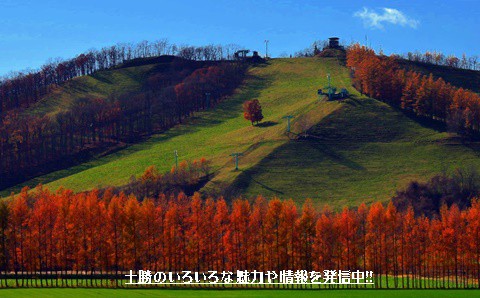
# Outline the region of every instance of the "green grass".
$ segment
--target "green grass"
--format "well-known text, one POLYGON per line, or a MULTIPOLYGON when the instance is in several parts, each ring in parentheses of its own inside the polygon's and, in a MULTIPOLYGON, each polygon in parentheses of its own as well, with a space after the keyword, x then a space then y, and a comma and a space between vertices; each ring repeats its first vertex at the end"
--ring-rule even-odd
MULTIPOLYGON (((242 284, 230 283, 232 284, 213 284, 205 283, 201 285, 197 284, 188 284, 174 285, 166 283, 162 284, 140 285, 128 285, 129 279, 120 279, 114 282, 107 278, 103 278, 89 279, 88 277, 79 279, 72 277, 55 279, 57 278, 13 279, 0 279, 0 289, 5 287, 12 288, 53 288, 57 287, 62 288, 112 288, 116 286, 122 289, 204 289, 208 288, 212 290, 245 289, 296 289, 321 290, 328 289, 332 290, 353 289, 430 289, 479 289, 479 282, 471 277, 467 280, 453 276, 442 278, 420 277, 404 276, 383 276, 375 276, 372 284, 359 285, 351 284, 311 284, 307 285, 291 284, 242 284)), ((279 282, 278 278, 275 282, 279 282)))
POLYGON ((136 91, 140 89, 149 73, 161 65, 151 64, 136 67, 132 67, 101 71, 89 76, 83 76, 75 78, 61 85, 45 96, 38 102, 23 112, 34 115, 42 115, 47 114, 52 115, 69 108, 75 100, 82 98, 100 98, 104 99, 110 96, 118 95, 136 91))
POLYGON ((36 178, 21 185, 2 192, 4 196, 13 191, 17 191, 24 185, 34 186, 41 182, 53 189, 63 186, 78 191, 111 185, 121 185, 127 183, 132 174, 138 176, 150 165, 156 165, 160 171, 167 171, 173 166, 173 150, 178 150, 181 159, 195 159, 203 156, 212 161, 215 174, 213 181, 206 185, 206 190, 213 191, 233 181, 241 171, 233 171, 233 162, 229 154, 236 152, 243 152, 239 167, 246 169, 252 167, 278 147, 287 143, 289 139, 285 134, 285 121, 282 117, 289 114, 299 116, 308 112, 314 124, 342 105, 336 102, 326 103, 320 106, 316 104, 317 98, 316 90, 325 86, 327 72, 331 74, 338 87, 347 87, 351 92, 356 93, 350 86, 349 70, 340 66, 335 59, 280 59, 271 61, 269 65, 252 68, 249 73, 250 77, 247 82, 233 97, 226 100, 212 111, 199 113, 186 124, 179 125, 163 134, 154 135, 146 141, 132 146, 113 154, 77 166, 36 178), (243 118, 242 104, 246 99, 258 98, 262 105, 267 126, 253 127, 243 118))
POLYGON ((405 187, 412 179, 423 181, 443 170, 451 170, 457 167, 480 166, 479 152, 472 147, 461 144, 458 139, 451 135, 422 125, 385 104, 372 99, 348 99, 342 107, 326 117, 309 131, 310 137, 306 140, 292 141, 280 147, 254 167, 244 172, 235 183, 247 195, 263 194, 267 196, 276 196, 284 198, 311 198, 319 205, 328 204, 336 208, 357 205, 361 202, 384 201, 390 199, 397 189, 405 187))
POLYGON ((151 290, 147 289, 132 290, 116 289, 0 289, 0 293, 1 297, 41 297, 50 298, 60 297, 64 298, 73 297, 156 297, 173 297, 177 298, 186 297, 230 297, 234 298, 247 297, 324 297, 326 298, 361 297, 375 298, 376 297, 436 297, 440 298, 455 297, 480 297, 480 290, 182 290, 167 290, 163 289, 159 290, 155 289, 151 290))

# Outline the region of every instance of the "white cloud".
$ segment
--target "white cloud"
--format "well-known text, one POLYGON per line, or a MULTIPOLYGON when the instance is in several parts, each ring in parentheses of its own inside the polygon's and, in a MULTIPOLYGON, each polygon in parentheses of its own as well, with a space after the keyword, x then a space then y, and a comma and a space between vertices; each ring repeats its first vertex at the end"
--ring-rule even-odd
POLYGON ((364 7, 363 10, 357 11, 353 16, 360 18, 364 21, 365 26, 373 28, 384 29, 384 23, 388 23, 396 25, 406 26, 416 29, 420 21, 408 17, 402 12, 396 9, 390 8, 383 8, 383 13, 380 14, 373 10, 364 7))

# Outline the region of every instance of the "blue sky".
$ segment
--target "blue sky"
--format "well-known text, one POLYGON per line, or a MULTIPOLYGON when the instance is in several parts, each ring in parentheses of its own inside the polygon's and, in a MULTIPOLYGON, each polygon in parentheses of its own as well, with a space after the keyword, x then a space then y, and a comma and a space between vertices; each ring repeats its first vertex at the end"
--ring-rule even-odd
POLYGON ((432 1, 341 1, 286 0, 198 1, 108 1, 104 0, 62 1, 36 1, 0 0, 0 76, 13 71, 39 67, 50 58, 60 57, 69 58, 92 48, 98 48, 122 42, 152 41, 166 37, 172 43, 197 45, 234 43, 264 52, 264 39, 270 40, 269 51, 272 56, 291 54, 308 46, 315 40, 338 36, 345 42, 357 41, 364 42, 367 36, 368 43, 376 49, 382 49, 387 53, 405 53, 409 51, 439 50, 446 54, 480 55, 480 0, 432 1))

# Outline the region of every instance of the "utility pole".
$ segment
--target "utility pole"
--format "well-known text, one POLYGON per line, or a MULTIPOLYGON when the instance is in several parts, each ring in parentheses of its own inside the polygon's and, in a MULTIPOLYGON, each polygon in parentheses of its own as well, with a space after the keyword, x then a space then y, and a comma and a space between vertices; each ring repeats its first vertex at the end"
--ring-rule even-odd
POLYGON ((178 151, 176 150, 174 151, 175 163, 175 171, 178 171, 178 151))
POLYGON ((210 97, 211 93, 207 92, 205 93, 206 97, 206 109, 209 109, 210 107, 210 97))
POLYGON ((290 119, 294 118, 294 116, 292 115, 288 115, 281 118, 286 119, 287 119, 287 133, 290 133, 291 128, 290 123, 290 119))
POLYGON ((269 58, 268 57, 268 46, 269 40, 265 40, 264 43, 265 41, 265 46, 266 50, 265 55, 265 59, 269 58))
POLYGON ((332 98, 332 93, 331 82, 331 78, 330 74, 327 74, 328 82, 328 96, 330 101, 332 98))
POLYGON ((233 156, 235 159, 235 170, 238 170, 238 164, 239 156, 241 156, 244 154, 242 153, 232 153, 231 156, 233 156))

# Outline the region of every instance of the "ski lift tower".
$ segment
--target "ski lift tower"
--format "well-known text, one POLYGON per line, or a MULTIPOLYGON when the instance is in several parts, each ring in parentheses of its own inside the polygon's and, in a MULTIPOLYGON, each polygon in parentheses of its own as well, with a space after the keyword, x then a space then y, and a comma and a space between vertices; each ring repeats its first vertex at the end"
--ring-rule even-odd
POLYGON ((328 86, 326 87, 328 91, 328 96, 329 100, 333 100, 332 99, 335 93, 336 89, 337 88, 332 87, 331 82, 331 75, 329 74, 327 74, 328 82, 328 86))
POLYGON ((239 156, 242 156, 243 154, 244 153, 240 153, 236 152, 237 153, 232 153, 231 156, 233 156, 235 161, 235 170, 237 171, 239 168, 239 156))
POLYGON ((293 117, 294 119, 294 116, 292 115, 288 115, 281 118, 286 119, 287 119, 287 127, 286 132, 289 133, 290 133, 291 129, 291 125, 290 122, 293 117))
POLYGON ((178 170, 178 151, 176 150, 174 150, 175 167, 175 172, 179 171, 178 170))

